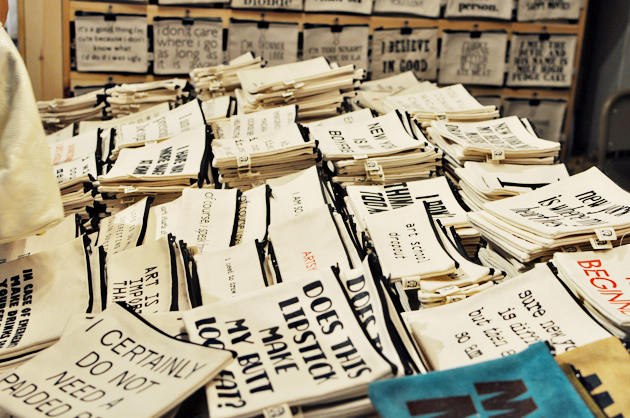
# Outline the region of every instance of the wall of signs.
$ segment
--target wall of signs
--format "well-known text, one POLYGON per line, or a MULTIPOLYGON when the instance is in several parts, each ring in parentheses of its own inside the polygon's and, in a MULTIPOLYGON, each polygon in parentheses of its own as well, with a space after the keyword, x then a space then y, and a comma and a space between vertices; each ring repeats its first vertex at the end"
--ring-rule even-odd
MULTIPOLYGON (((432 81, 442 85, 461 83, 472 89, 475 95, 488 96, 511 106, 524 106, 528 100, 544 99, 541 106, 527 106, 539 118, 548 113, 565 120, 553 124, 539 120, 538 131, 548 127, 566 132, 567 120, 571 113, 583 26, 584 0, 551 0, 547 2, 498 0, 238 0, 209 2, 205 0, 156 0, 157 4, 148 4, 143 0, 128 0, 123 3, 79 2, 71 0, 72 70, 70 78, 89 79, 88 75, 105 75, 120 74, 128 77, 185 76, 193 69, 224 63, 248 51, 264 58, 270 66, 322 56, 341 65, 352 64, 367 71, 368 78, 376 80, 412 70, 418 79, 432 81), (522 103, 506 102, 508 98, 526 100, 522 103)), ((556 134, 553 139, 562 140, 562 136, 556 134)))
POLYGON ((571 86, 577 39, 576 35, 541 33, 512 33, 510 38, 506 31, 442 31, 440 51, 437 27, 406 27, 389 29, 377 28, 371 31, 369 25, 327 25, 304 23, 277 22, 231 19, 225 31, 221 19, 203 18, 154 17, 152 25, 148 24, 146 15, 119 15, 103 13, 76 13, 74 20, 76 70, 82 72, 119 72, 164 75, 186 75, 193 69, 221 64, 250 51, 266 60, 268 67, 321 56, 342 66, 350 64, 368 70, 370 79, 377 79, 412 70, 419 79, 435 81, 442 85, 461 83, 467 85, 525 87, 548 87, 567 88, 571 86), (150 40, 147 35, 150 31, 153 35, 150 40))

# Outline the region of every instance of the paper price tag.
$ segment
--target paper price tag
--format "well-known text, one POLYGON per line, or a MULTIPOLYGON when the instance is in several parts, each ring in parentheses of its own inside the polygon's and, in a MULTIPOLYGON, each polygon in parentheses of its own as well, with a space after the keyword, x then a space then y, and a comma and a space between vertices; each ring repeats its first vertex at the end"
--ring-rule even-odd
POLYGON ((436 290, 436 294, 437 293, 443 296, 449 295, 457 292, 460 290, 459 287, 455 286, 449 286, 444 288, 436 290))
POLYGON ((466 298, 466 296, 462 295, 456 295, 454 296, 447 296, 445 300, 445 302, 446 304, 460 301, 466 298))
POLYGON ((292 408, 286 403, 276 406, 267 408, 263 410, 263 414, 265 418, 303 418, 303 414, 300 407, 294 407, 292 408))
POLYGON ((365 168, 366 172, 378 172, 380 169, 378 162, 374 161, 366 161, 365 164, 365 168))
POLYGON ((616 233, 614 229, 615 228, 598 228, 600 229, 595 229, 594 231, 599 241, 607 241, 609 240, 612 241, 617 239, 616 233))
POLYGON ((243 171, 238 171, 238 175, 239 179, 250 179, 255 177, 259 175, 258 173, 253 173, 249 171, 245 170, 243 171))
POLYGON ((356 160, 359 160, 366 159, 369 157, 365 154, 353 154, 353 158, 356 160))
POLYGON ((604 249, 612 249, 613 247, 611 242, 605 240, 603 241, 596 238, 590 238, 590 242, 593 249, 597 250, 604 249))
POLYGON ((566 253, 571 253, 582 252, 582 251, 579 246, 565 246, 561 247, 561 250, 566 253))
POLYGON ((243 155, 241 156, 237 156, 236 159, 237 163, 237 167, 240 169, 244 168, 249 169, 251 166, 251 159, 250 155, 243 155))
POLYGON ((132 193, 137 191, 138 189, 136 187, 130 186, 124 188, 124 193, 132 193))
POLYGON ((199 254, 199 251, 198 246, 187 246, 187 250, 189 254, 191 257, 197 254, 199 254))
POLYGON ((402 278, 402 285, 403 289, 419 289, 420 287, 420 282, 418 279, 414 278, 402 278))
POLYGON ((449 122, 447 115, 444 113, 435 113, 436 120, 441 121, 449 122))
POLYGON ((129 198, 123 198, 121 199, 121 203, 124 204, 134 203, 135 201, 136 200, 132 197, 127 197, 129 198))
POLYGON ((491 153, 491 157, 494 163, 494 161, 497 161, 504 160, 505 158, 505 154, 504 150, 492 150, 491 153))

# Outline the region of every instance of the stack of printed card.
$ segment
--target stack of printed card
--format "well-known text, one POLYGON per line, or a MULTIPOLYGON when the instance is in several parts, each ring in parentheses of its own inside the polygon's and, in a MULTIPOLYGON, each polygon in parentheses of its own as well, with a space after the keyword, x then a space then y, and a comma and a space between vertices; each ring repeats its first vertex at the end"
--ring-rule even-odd
POLYGON ((348 65, 341 67, 335 64, 331 64, 323 57, 305 61, 252 70, 242 70, 237 73, 242 89, 236 89, 236 96, 245 113, 291 104, 296 104, 300 107, 299 120, 321 119, 339 114, 341 105, 345 98, 350 98, 355 96, 354 88, 359 86, 365 74, 364 69, 355 69, 353 65, 348 65))
POLYGON ((457 179, 461 198, 471 210, 477 211, 482 210, 485 203, 500 200, 532 191, 551 183, 566 179, 570 176, 564 164, 548 165, 495 164, 466 161, 463 167, 455 168, 454 173, 457 179))
POLYGON ((105 194, 103 203, 107 205, 109 213, 118 210, 136 202, 147 196, 153 196, 156 204, 169 202, 179 197, 184 189, 192 187, 200 187, 214 184, 209 167, 211 158, 209 126, 203 125, 161 142, 153 143, 137 148, 122 148, 115 163, 106 174, 99 176, 97 185, 100 193, 105 194))
POLYGON ((519 164, 536 165, 555 164, 560 151, 560 143, 541 139, 535 136, 519 118, 514 116, 499 119, 480 122, 449 122, 441 120, 431 122, 427 130, 428 138, 446 153, 445 161, 454 168, 460 167, 467 161, 519 164))
POLYGON ((499 112, 495 106, 484 106, 480 103, 460 84, 404 95, 400 94, 388 97, 385 101, 385 105, 391 109, 398 109, 407 111, 420 122, 440 121, 461 122, 469 122, 490 120, 499 117, 499 112))
POLYGON ((84 219, 88 219, 88 208, 93 208, 97 193, 92 184, 101 172, 102 165, 101 150, 101 129, 96 129, 85 133, 55 142, 51 142, 55 139, 49 137, 49 149, 54 171, 61 192, 65 215, 78 214, 84 219))
POLYGON ((212 166, 218 169, 219 181, 232 187, 248 189, 256 185, 264 183, 266 180, 294 173, 314 165, 317 157, 316 142, 309 138, 308 129, 301 125, 293 123, 282 129, 258 136, 252 137, 247 136, 221 139, 217 139, 212 142, 212 151, 214 155, 212 166))
POLYGON ((188 98, 189 92, 188 81, 181 79, 170 79, 168 80, 130 84, 124 84, 115 86, 106 90, 108 107, 107 114, 115 118, 120 116, 124 116, 141 111, 160 103, 181 104, 188 98))
POLYGON ((61 128, 73 123, 85 120, 101 120, 105 115, 106 101, 105 103, 104 88, 76 97, 64 99, 55 99, 48 101, 41 101, 37 102, 38 108, 44 127, 48 133, 54 132, 61 128))
POLYGON ((605 251, 591 251, 567 253, 555 253, 553 259, 553 264, 557 269, 558 276, 582 302, 591 314, 607 329, 618 338, 627 339, 630 335, 630 322, 628 318, 630 311, 627 297, 630 287, 627 277, 628 266, 630 265, 630 247, 626 245, 605 251))
POLYGON ((145 122, 135 123, 117 127, 114 136, 114 146, 110 158, 114 161, 122 148, 140 147, 148 143, 159 142, 173 137, 205 125, 204 115, 201 109, 201 102, 195 99, 185 104, 177 107, 152 119, 145 122))
MULTIPOLYGON (((391 184, 383 186, 369 185, 353 185, 346 188, 348 198, 347 203, 349 211, 361 231, 365 230, 365 218, 377 213, 398 209, 415 203, 422 205, 426 202, 429 213, 434 220, 439 220, 442 226, 449 228, 453 226, 467 253, 471 257, 475 255, 480 236, 479 232, 470 226, 468 222, 466 212, 456 198, 451 187, 445 177, 439 177, 432 179, 391 184)), ((451 239, 456 240, 453 235, 451 239)))
POLYGON ((611 248, 622 236, 630 231, 630 194, 622 189, 595 167, 589 170, 522 195, 484 204, 484 211, 468 213, 470 223, 481 232, 483 238, 520 262, 547 261, 556 251, 567 250, 576 246, 584 250, 611 248))
POLYGON ((228 64, 222 64, 217 66, 200 68, 193 69, 190 73, 190 78, 197 94, 197 97, 204 102, 213 98, 220 97, 240 86, 240 82, 237 76, 237 72, 243 70, 248 70, 259 69, 264 66, 264 62, 261 57, 256 57, 250 52, 231 60, 228 64))
POLYGON ((355 184, 389 184, 429 178, 435 176, 441 164, 442 153, 427 142, 421 131, 405 112, 393 111, 385 115, 348 124, 318 126, 311 128, 311 137, 317 141, 324 160, 332 163, 328 166, 334 169, 333 181, 340 183, 344 186, 355 184))

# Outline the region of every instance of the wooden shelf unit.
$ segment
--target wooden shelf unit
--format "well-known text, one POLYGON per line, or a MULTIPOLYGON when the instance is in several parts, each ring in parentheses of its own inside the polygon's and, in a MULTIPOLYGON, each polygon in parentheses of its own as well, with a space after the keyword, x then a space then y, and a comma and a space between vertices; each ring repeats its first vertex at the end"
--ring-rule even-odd
POLYGON ((579 19, 576 23, 562 22, 525 22, 459 19, 436 19, 407 16, 357 15, 234 9, 191 6, 169 6, 150 4, 135 4, 63 0, 64 60, 63 64, 64 84, 64 91, 69 92, 72 86, 112 82, 139 82, 173 78, 170 76, 142 75, 125 75, 113 73, 81 73, 70 70, 70 21, 74 20, 75 11, 126 13, 147 15, 148 24, 152 24, 154 17, 221 17, 224 27, 228 27, 230 18, 258 20, 264 19, 271 22, 297 22, 301 31, 304 23, 323 24, 368 24, 371 32, 377 28, 399 28, 405 25, 414 28, 438 28, 441 37, 443 30, 482 31, 506 31, 510 40, 513 33, 532 33, 573 34, 577 36, 577 41, 572 82, 570 88, 525 88, 466 86, 475 95, 488 95, 499 96, 503 99, 512 98, 563 99, 568 102, 563 131, 564 144, 563 151, 563 161, 566 152, 573 113, 587 10, 589 0, 585 0, 579 19))

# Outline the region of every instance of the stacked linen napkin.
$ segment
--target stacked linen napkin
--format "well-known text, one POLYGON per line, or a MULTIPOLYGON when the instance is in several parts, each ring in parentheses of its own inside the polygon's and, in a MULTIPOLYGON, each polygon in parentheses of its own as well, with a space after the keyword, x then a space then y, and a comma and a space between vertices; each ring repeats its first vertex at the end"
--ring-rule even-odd
POLYGON ((55 99, 48 101, 41 101, 37 102, 39 113, 45 129, 49 134, 72 123, 87 120, 101 120, 105 115, 106 102, 104 100, 105 89, 99 89, 99 90, 75 97, 64 99, 55 99))
POLYGON ((373 383, 369 388, 369 396, 382 418, 439 417, 497 417, 556 416, 561 410, 563 416, 582 418, 600 417, 604 415, 592 400, 582 398, 579 390, 556 362, 546 345, 540 341, 522 352, 511 356, 455 369, 373 383), (592 407, 600 414, 594 415, 592 407))
POLYGON ((143 110, 126 116, 120 115, 113 119, 105 121, 82 121, 78 123, 78 132, 83 133, 95 129, 100 128, 104 131, 114 128, 119 128, 123 126, 128 125, 147 122, 171 110, 171 105, 168 103, 160 103, 143 110))
POLYGON ((484 204, 484 211, 468 213, 470 223, 481 232, 483 238, 501 249, 521 263, 527 263, 538 260, 546 261, 556 252, 567 246, 579 246, 583 250, 612 248, 613 243, 618 242, 617 238, 630 231, 630 194, 622 189, 595 167, 584 172, 525 194, 484 204))
POLYGON ((39 235, 34 235, 23 239, 2 244, 0 244, 0 264, 21 258, 46 250, 54 248, 54 247, 72 240, 83 234, 83 230, 81 227, 81 218, 77 215, 71 215, 64 218, 61 222, 44 233, 39 235))
MULTIPOLYGON (((2 376, 0 402, 7 414, 23 417, 41 413, 52 415, 93 416, 127 418, 143 416, 160 417, 173 417, 180 403, 211 380, 234 359, 231 353, 195 344, 170 336, 141 317, 118 305, 114 305, 100 315, 76 315, 71 318, 59 342, 30 361, 2 376), (71 386, 62 390, 66 384, 71 386)), ((168 321, 151 319, 164 329, 168 321)), ((49 314, 47 319, 52 323, 57 315, 49 314)))
POLYGON ((482 210, 485 203, 523 194, 555 182, 566 179, 570 176, 564 164, 544 165, 497 164, 466 161, 463 167, 454 168, 460 190, 460 196, 469 208, 476 211, 482 210))
POLYGON ((109 212, 114 212, 147 196, 153 196, 156 204, 166 203, 175 199, 180 196, 185 188, 194 187, 201 187, 205 184, 212 185, 213 181, 209 168, 211 158, 209 129, 205 124, 159 143, 153 143, 137 148, 122 148, 113 167, 104 175, 99 176, 98 189, 101 194, 107 194, 102 200, 107 206, 109 212))
POLYGON ((586 388, 595 401, 605 413, 605 417, 614 417, 626 414, 630 409, 630 400, 626 395, 626 389, 630 384, 630 355, 624 344, 618 338, 612 337, 597 341, 555 356, 557 362, 562 366, 569 365, 579 372, 586 388))
POLYGON ((449 254, 441 243, 436 231, 435 226, 425 206, 414 204, 395 210, 373 214, 364 218, 366 229, 375 250, 378 255, 383 275, 394 282, 403 282, 403 287, 417 287, 421 280, 428 279, 443 278, 456 271, 458 264, 449 254))
POLYGON ((245 114, 239 114, 232 116, 228 119, 214 121, 209 123, 211 127, 215 139, 238 138, 250 138, 280 130, 296 123, 298 115, 298 106, 294 105, 289 105, 245 114))
MULTIPOLYGON (((420 305, 425 308, 458 301, 493 286, 493 281, 502 278, 502 272, 478 265, 470 261, 461 246, 449 236, 449 231, 440 225, 438 220, 435 225, 428 212, 429 204, 413 204, 394 210, 367 215, 363 220, 370 240, 366 245, 375 249, 382 273, 394 283, 403 308, 407 311, 416 309, 420 305)), ((452 228, 451 234, 457 235, 452 228)))
POLYGON ((204 115, 201 109, 201 102, 195 99, 189 102, 148 121, 134 124, 126 124, 117 128, 114 137, 114 142, 115 146, 112 150, 111 159, 116 159, 121 149, 133 147, 139 147, 149 143, 162 141, 199 127, 205 125, 204 115))
POLYGON ((115 118, 120 116, 124 116, 141 111, 161 103, 180 104, 184 102, 189 95, 188 81, 176 78, 167 80, 142 83, 124 84, 115 86, 106 90, 108 107, 107 114, 115 118))
POLYGON ((305 61, 252 70, 242 70, 237 73, 242 89, 236 90, 236 96, 245 113, 291 104, 296 104, 300 107, 299 120, 319 119, 334 116, 340 113, 340 107, 345 98, 350 98, 355 96, 354 88, 358 87, 365 74, 363 69, 355 69, 353 65, 349 65, 341 67, 335 64, 331 64, 323 57, 305 61))
POLYGON ((536 263, 535 262, 523 263, 508 254, 500 248, 488 242, 482 241, 477 253, 478 258, 484 266, 486 266, 501 270, 505 273, 506 277, 511 278, 524 273, 534 268, 536 263))
POLYGON ((457 303, 402 314, 430 369, 435 370, 445 370, 504 357, 520 352, 538 341, 547 341, 559 354, 607 337, 611 335, 588 315, 575 301, 547 266, 541 265, 531 271, 497 285, 492 288, 457 303))
POLYGON ((213 98, 220 97, 240 86, 240 82, 237 76, 237 72, 243 70, 261 69, 265 64, 261 57, 256 57, 250 52, 247 53, 232 60, 227 64, 222 64, 217 66, 200 68, 193 69, 190 73, 190 78, 196 92, 198 98, 205 102, 213 98))
POLYGON ((445 161, 452 167, 451 171, 463 165, 467 161, 520 164, 547 165, 556 163, 560 150, 560 143, 541 139, 532 134, 518 117, 512 116, 499 119, 480 122, 457 122, 433 121, 427 129, 428 138, 445 152, 445 161))
POLYGON ((630 291, 630 284, 628 284, 627 273, 630 262, 630 247, 626 245, 603 251, 591 251, 554 254, 552 263, 557 269, 558 276, 567 286, 582 302, 589 312, 607 329, 618 338, 627 339, 630 335, 630 323, 628 316, 630 312, 628 298, 630 291))
POLYGON ((346 189, 348 210, 353 216, 360 230, 365 230, 365 217, 381 212, 398 209, 415 203, 423 205, 423 202, 427 202, 430 216, 435 220, 439 220, 444 227, 454 227, 468 255, 474 256, 480 235, 468 222, 466 212, 456 198, 451 187, 445 177, 431 179, 391 184, 383 186, 365 185, 348 186, 346 189))
POLYGON ((233 351, 240 363, 234 362, 218 375, 214 381, 206 387, 209 411, 216 418, 243 418, 276 413, 284 408, 308 406, 313 407, 353 401, 366 395, 369 383, 392 376, 397 372, 395 364, 376 348, 353 309, 343 286, 328 267, 300 277, 293 277, 283 283, 205 305, 182 314, 191 342, 233 351))
POLYGON ((212 151, 214 155, 212 166, 218 169, 220 182, 229 186, 247 189, 271 179, 298 172, 314 165, 317 157, 316 150, 316 142, 308 137, 308 129, 299 124, 291 124, 285 128, 255 137, 240 137, 225 139, 217 139, 212 142, 212 151))
POLYGON ((442 153, 428 143, 419 129, 406 113, 393 111, 385 115, 349 124, 313 127, 310 136, 317 141, 325 161, 330 161, 334 170, 333 180, 345 186, 358 183, 379 184, 388 184, 429 178, 436 175, 441 163, 442 153))
POLYGON ((483 106, 460 84, 406 95, 399 94, 391 96, 385 99, 385 105, 390 109, 398 109, 407 111, 421 123, 439 120, 444 120, 452 122, 467 122, 491 120, 499 116, 499 112, 495 106, 483 106))
POLYGON ((417 93, 433 89, 438 89, 436 84, 426 81, 420 82, 411 70, 396 75, 381 79, 363 82, 358 90, 356 99, 351 102, 360 108, 368 108, 373 110, 380 114, 388 113, 391 109, 385 102, 386 98, 393 95, 404 95, 417 93))
POLYGON ((235 114, 237 110, 236 101, 232 96, 223 96, 201 101, 201 107, 206 123, 225 121, 235 114))
POLYGON ((65 215, 78 214, 84 219, 88 218, 94 207, 97 196, 97 192, 93 187, 92 181, 96 180, 102 169, 101 146, 102 141, 100 128, 56 142, 49 143, 49 149, 55 175, 61 192, 65 215))
POLYGON ((90 241, 85 235, 29 256, 0 264, 0 289, 3 289, 0 298, 0 370, 12 367, 24 361, 37 352, 55 343, 59 338, 69 318, 73 315, 92 311, 93 296, 89 258, 90 248, 90 241))

